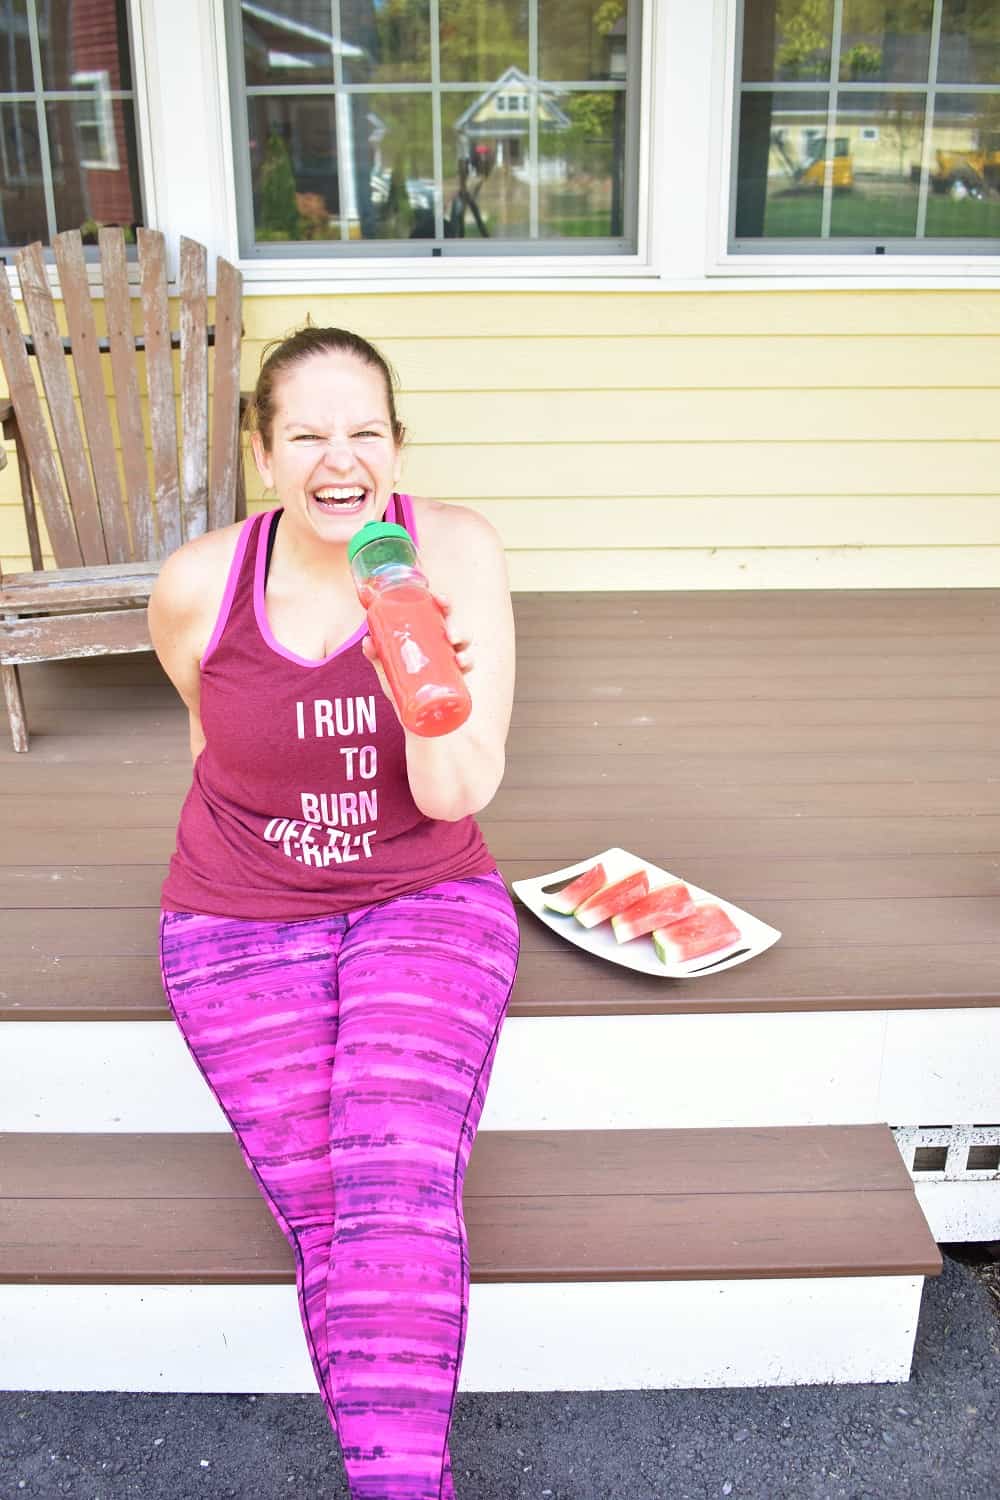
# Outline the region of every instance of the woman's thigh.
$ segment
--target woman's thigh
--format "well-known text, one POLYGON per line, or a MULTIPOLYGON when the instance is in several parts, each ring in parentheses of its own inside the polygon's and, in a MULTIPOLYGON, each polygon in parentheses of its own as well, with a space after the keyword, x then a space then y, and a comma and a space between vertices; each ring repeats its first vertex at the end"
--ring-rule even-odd
POLYGON ((234 1130, 245 1160, 278 1213, 282 1229, 333 1222, 333 1187, 328 1158, 329 1100, 338 1029, 337 951, 347 923, 343 917, 292 923, 262 922, 165 912, 161 921, 161 966, 168 1002, 195 1061, 234 1130))
POLYGON ((516 916, 500 875, 492 874, 443 883, 353 914, 339 956, 340 1023, 331 1093, 331 1135, 341 1214, 349 1201, 354 1212, 362 1211, 365 1198, 385 1204, 387 1190, 426 1207, 453 1208, 477 1130, 497 1044, 516 971, 519 943, 516 916))

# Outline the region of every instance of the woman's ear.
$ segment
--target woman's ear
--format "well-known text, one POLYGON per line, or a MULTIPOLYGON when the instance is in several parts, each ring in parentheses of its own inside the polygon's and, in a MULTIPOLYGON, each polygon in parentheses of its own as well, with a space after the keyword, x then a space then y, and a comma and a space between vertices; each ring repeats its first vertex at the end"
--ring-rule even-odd
POLYGON ((266 487, 271 488, 273 484, 271 466, 260 432, 256 430, 251 433, 251 446, 255 463, 259 473, 264 481, 266 487))

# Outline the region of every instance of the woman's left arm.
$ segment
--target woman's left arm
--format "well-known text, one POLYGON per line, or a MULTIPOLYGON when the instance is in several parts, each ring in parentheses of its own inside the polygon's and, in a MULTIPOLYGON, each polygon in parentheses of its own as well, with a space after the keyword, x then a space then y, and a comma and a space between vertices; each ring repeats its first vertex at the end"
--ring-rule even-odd
MULTIPOLYGON (((414 800, 426 817, 453 821, 478 812, 492 800, 504 773, 506 741, 512 709, 515 670, 514 621, 503 545, 493 526, 476 511, 459 509, 448 521, 448 546, 425 560, 430 588, 443 601, 446 629, 457 654, 473 704, 469 718, 459 728, 439 737, 423 737, 404 730, 408 780, 414 800)), ((388 691, 380 663, 375 663, 372 639, 365 637, 364 648, 388 691)))

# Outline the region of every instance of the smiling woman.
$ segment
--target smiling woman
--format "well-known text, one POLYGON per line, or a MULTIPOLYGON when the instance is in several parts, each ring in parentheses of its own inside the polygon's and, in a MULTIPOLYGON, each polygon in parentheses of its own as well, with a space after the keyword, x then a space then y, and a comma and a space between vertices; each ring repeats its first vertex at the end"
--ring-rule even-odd
POLYGON ((168 1001, 193 1056, 230 1122, 263 1196, 295 1254, 300 1310, 320 1392, 342 1447, 353 1500, 454 1500, 447 1443, 465 1338, 470 1267, 460 1193, 516 968, 519 938, 511 900, 473 815, 491 799, 502 776, 514 672, 512 612, 502 549, 494 529, 474 512, 397 492, 405 433, 396 413, 392 373, 374 346, 343 330, 309 327, 269 350, 253 406, 252 454, 279 507, 185 545, 165 563, 150 601, 150 628, 156 652, 189 708, 194 771, 163 893, 160 958, 168 1001), (399 719, 348 568, 348 542, 366 522, 385 518, 403 525, 417 543, 474 707, 462 726, 431 741, 409 733, 399 719))

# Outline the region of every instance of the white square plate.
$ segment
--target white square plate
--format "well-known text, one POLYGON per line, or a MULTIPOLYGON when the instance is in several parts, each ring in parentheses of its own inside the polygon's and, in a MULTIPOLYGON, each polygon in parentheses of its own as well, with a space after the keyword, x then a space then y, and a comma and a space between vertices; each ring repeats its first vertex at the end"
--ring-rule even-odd
POLYGON ((685 881, 695 901, 711 900, 720 906, 740 930, 740 940, 727 948, 677 965, 664 965, 657 956, 650 935, 618 944, 609 920, 587 930, 574 917, 562 915, 544 907, 544 895, 601 862, 611 883, 638 869, 645 869, 652 890, 681 878, 625 850, 612 848, 565 868, 536 878, 511 882, 514 893, 550 930, 588 952, 628 968, 660 977, 685 978, 717 972, 747 961, 779 941, 781 933, 738 907, 685 881))

